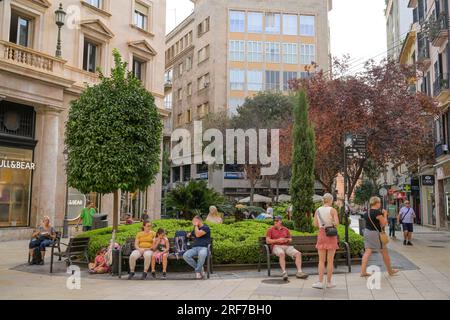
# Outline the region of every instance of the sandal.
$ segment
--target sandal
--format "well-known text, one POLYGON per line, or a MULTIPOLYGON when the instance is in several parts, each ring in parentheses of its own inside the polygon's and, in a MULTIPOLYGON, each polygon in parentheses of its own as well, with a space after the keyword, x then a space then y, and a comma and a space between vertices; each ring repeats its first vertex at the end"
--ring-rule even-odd
POLYGON ((369 277, 372 275, 368 273, 362 273, 361 272, 360 277, 369 277))
POLYGON ((398 269, 392 269, 391 272, 388 272, 389 276, 394 276, 398 275, 399 271, 398 269))

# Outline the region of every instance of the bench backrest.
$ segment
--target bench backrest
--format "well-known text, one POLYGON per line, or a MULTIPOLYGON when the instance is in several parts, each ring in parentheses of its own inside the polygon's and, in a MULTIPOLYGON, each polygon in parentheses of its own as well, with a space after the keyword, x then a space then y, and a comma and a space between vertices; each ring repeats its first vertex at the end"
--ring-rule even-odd
MULTIPOLYGON (((122 250, 128 245, 132 246, 131 247, 131 251, 135 249, 135 238, 128 238, 125 242, 123 246, 122 245, 122 250)), ((168 238, 169 240, 169 251, 170 253, 174 253, 175 251, 175 247, 174 238, 168 238)), ((211 250, 212 252, 213 242, 213 238, 211 238, 211 250)), ((123 251, 122 252, 123 254, 123 251)))
MULTIPOLYGON (((315 236, 292 236, 292 241, 290 245, 295 247, 298 250, 302 252, 312 252, 317 251, 316 246, 317 240, 317 236, 313 235, 315 236)), ((259 239, 259 243, 261 246, 266 244, 266 237, 260 237, 259 239)), ((339 236, 338 238, 338 244, 339 242, 339 236)))
POLYGON ((90 238, 88 237, 79 237, 77 238, 70 238, 69 243, 67 247, 67 253, 74 254, 83 254, 87 251, 89 244, 90 238))

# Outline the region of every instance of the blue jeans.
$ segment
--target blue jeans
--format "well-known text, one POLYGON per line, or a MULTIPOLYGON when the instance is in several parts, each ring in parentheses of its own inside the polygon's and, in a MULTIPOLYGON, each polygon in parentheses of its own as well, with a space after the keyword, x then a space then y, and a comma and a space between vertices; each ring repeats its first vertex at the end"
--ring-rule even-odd
POLYGON ((193 268, 194 268, 196 273, 200 273, 202 272, 202 268, 205 262, 206 258, 208 254, 208 249, 205 247, 195 247, 183 253, 183 259, 193 268), (198 261, 196 262, 193 258, 197 256, 198 257, 198 261))
POLYGON ((34 239, 32 240, 31 241, 29 247, 31 249, 38 247, 40 248, 40 251, 46 251, 46 247, 52 246, 53 242, 51 239, 38 240, 40 239, 34 239))
POLYGON ((394 236, 395 238, 395 233, 396 229, 395 231, 396 226, 397 218, 389 218, 389 236, 394 236))

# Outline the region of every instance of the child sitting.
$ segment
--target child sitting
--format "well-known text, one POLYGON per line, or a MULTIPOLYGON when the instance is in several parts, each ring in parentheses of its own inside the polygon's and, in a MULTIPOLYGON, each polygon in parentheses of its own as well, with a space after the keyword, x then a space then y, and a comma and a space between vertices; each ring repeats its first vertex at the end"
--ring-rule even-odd
POLYGON ((107 250, 106 248, 101 248, 103 249, 100 249, 94 261, 94 262, 89 264, 89 273, 94 274, 101 274, 108 273, 110 269, 108 265, 105 257, 107 250))
POLYGON ((169 242, 166 236, 165 230, 161 228, 158 229, 156 237, 153 244, 153 248, 154 254, 153 252, 151 263, 152 277, 156 279, 155 264, 157 263, 162 264, 163 270, 163 279, 166 279, 167 260, 169 253, 169 242))
POLYGON ((129 213, 128 212, 125 216, 126 219, 125 222, 126 225, 134 224, 134 222, 131 214, 129 213))

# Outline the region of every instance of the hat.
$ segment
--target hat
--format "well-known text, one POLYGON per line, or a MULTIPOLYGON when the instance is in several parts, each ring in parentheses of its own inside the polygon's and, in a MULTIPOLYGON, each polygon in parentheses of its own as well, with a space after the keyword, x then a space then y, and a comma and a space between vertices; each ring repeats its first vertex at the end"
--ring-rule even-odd
POLYGON ((280 216, 275 216, 274 219, 274 221, 278 221, 277 220, 281 221, 282 219, 282 217, 280 216))

